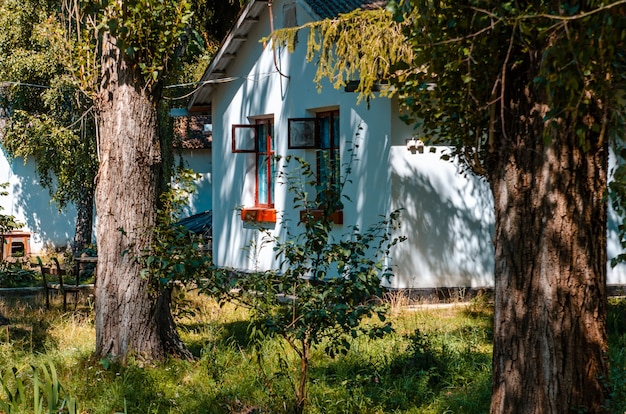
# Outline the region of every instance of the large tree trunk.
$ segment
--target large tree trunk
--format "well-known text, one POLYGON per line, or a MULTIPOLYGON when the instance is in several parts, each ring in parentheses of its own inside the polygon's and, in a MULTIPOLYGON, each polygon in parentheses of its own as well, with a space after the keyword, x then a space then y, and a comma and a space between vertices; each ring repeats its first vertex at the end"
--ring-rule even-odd
POLYGON ((141 266, 136 259, 151 242, 151 231, 155 222, 162 167, 161 151, 157 132, 156 95, 151 88, 145 86, 140 73, 130 66, 115 44, 115 40, 105 35, 103 41, 102 71, 103 75, 99 105, 100 163, 96 191, 98 255, 96 297, 96 355, 112 356, 123 360, 130 354, 154 360, 171 353, 186 357, 190 355, 178 337, 170 311, 169 293, 160 291, 158 284, 140 275, 141 266))
POLYGON ((605 328, 607 307, 606 286, 606 230, 607 146, 597 134, 587 131, 585 139, 590 149, 583 151, 580 140, 573 131, 571 119, 564 117, 555 129, 546 132, 543 117, 547 108, 539 104, 542 98, 528 88, 534 75, 532 71, 517 76, 515 87, 510 85, 504 136, 497 155, 499 161, 489 178, 495 201, 495 325, 494 329, 492 413, 602 413, 605 395, 607 336, 605 328))

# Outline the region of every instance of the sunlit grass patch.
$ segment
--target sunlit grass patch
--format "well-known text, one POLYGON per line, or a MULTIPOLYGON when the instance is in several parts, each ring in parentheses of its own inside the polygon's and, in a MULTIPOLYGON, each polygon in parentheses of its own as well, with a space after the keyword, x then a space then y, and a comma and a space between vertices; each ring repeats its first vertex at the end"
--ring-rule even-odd
MULTIPOLYGON (((249 314, 246 309, 227 304, 221 307, 212 299, 190 292, 175 309, 181 335, 196 357, 194 361, 169 360, 152 363, 130 360, 126 367, 113 363, 107 364, 92 356, 95 344, 95 332, 92 309, 83 302, 76 312, 61 312, 60 303, 53 303, 52 310, 46 311, 37 300, 0 300, 0 311, 12 320, 7 332, 0 326, 0 367, 8 368, 15 366, 27 384, 31 384, 32 366, 39 366, 49 359, 54 363, 64 390, 77 399, 80 413, 109 414, 119 412, 138 413, 239 413, 244 412, 283 413, 293 400, 292 384, 297 356, 277 338, 254 344, 248 337, 249 314)), ((307 409, 309 413, 488 413, 491 388, 491 362, 492 338, 491 311, 488 306, 468 312, 468 306, 455 305, 443 308, 399 309, 391 316, 395 332, 378 339, 360 336, 351 340, 350 349, 345 356, 331 358, 318 347, 313 353, 307 409)), ((626 305, 616 301, 610 307, 609 326, 612 399, 607 413, 623 413, 626 406, 626 331, 622 322, 626 305)))

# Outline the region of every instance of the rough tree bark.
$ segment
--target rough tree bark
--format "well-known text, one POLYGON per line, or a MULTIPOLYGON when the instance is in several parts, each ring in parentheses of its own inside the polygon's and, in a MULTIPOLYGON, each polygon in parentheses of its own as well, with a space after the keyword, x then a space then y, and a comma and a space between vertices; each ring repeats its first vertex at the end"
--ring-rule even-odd
POLYGON ((151 242, 150 230, 155 222, 162 169, 161 149, 157 132, 156 91, 145 84, 139 70, 128 62, 111 37, 105 34, 103 41, 102 76, 101 92, 98 98, 100 167, 98 173, 96 190, 98 255, 96 295, 96 354, 125 360, 130 354, 149 359, 157 359, 169 354, 185 357, 191 356, 178 336, 170 311, 170 296, 168 291, 159 291, 158 285, 140 275, 141 266, 135 259, 151 242))
POLYGON ((588 130, 584 140, 590 145, 586 151, 581 148, 581 139, 574 133, 573 122, 580 114, 565 115, 548 135, 551 139, 544 139, 545 98, 530 88, 537 69, 531 64, 508 76, 515 80, 508 85, 503 138, 497 152, 497 162, 489 178, 495 201, 496 224, 495 233, 495 317, 493 363, 493 388, 491 413, 602 413, 606 392, 603 382, 608 370, 605 354, 607 350, 607 334, 605 328, 607 308, 606 283, 606 231, 607 145, 598 134, 588 130))

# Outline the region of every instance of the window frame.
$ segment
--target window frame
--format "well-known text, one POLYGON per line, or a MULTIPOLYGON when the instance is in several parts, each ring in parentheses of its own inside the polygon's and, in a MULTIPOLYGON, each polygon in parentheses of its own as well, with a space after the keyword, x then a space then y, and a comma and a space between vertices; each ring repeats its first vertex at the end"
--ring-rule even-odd
POLYGON ((258 132, 258 128, 257 124, 232 124, 232 138, 231 147, 233 153, 257 153, 258 132), (253 145, 253 149, 239 148, 237 142, 238 131, 247 129, 252 129, 254 133, 253 145))
POLYGON ((241 211, 241 217, 242 221, 253 222, 276 222, 276 211, 274 208, 274 187, 276 180, 274 176, 276 167, 274 158, 275 150, 275 126, 273 116, 255 118, 252 124, 232 124, 232 138, 231 147, 233 153, 254 154, 254 188, 253 201, 254 205, 250 207, 244 207, 241 211), (239 146, 237 141, 238 133, 245 130, 252 130, 253 145, 243 148, 239 146), (262 164, 266 179, 267 196, 265 200, 259 200, 261 179, 261 172, 260 165, 262 164), (266 131, 265 148, 259 148, 260 138, 261 131, 266 131))
POLYGON ((256 149, 255 154, 255 184, 254 205, 258 208, 274 208, 274 195, 273 193, 275 180, 273 176, 275 172, 275 162, 274 158, 275 150, 274 145, 275 126, 273 117, 255 119, 255 125, 256 129, 255 144, 256 149), (266 158, 263 160, 267 178, 267 203, 263 203, 259 202, 259 180, 260 176, 259 171, 259 161, 262 157, 266 158), (258 146, 260 131, 262 126, 265 126, 268 132, 265 141, 266 145, 263 152, 258 146), (271 134, 269 131, 271 127, 271 134))
MULTIPOLYGON (((288 149, 295 149, 315 150, 315 168, 317 180, 315 200, 316 208, 310 208, 300 211, 300 221, 318 220, 325 214, 322 206, 324 205, 323 196, 320 190, 326 186, 339 187, 341 183, 340 144, 341 137, 339 129, 340 113, 339 108, 317 111, 314 117, 288 118, 288 149), (322 123, 325 118, 328 118, 328 145, 325 145, 322 135, 322 123), (297 133, 307 130, 313 130, 313 137, 296 137, 297 133), (308 124, 308 128, 300 128, 297 124, 308 124), (323 175, 326 177, 323 181, 319 180, 323 175), (328 162, 326 168, 321 164, 328 162), (329 161, 322 161, 325 157, 329 161), (326 169, 326 174, 321 170, 326 169)), ((329 218, 336 224, 343 224, 343 207, 340 202, 332 208, 329 218)))

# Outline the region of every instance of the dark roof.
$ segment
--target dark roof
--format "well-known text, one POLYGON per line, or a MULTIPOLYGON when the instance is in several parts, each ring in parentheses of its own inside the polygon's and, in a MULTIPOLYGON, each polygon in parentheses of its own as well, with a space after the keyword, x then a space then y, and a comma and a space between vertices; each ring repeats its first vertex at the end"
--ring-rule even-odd
POLYGON ((180 220, 180 221, 175 224, 186 227, 188 231, 199 235, 208 237, 212 236, 212 211, 205 211, 180 220))
POLYGON ((211 117, 207 115, 189 115, 185 116, 174 117, 173 122, 173 126, 175 135, 173 144, 175 148, 190 149, 207 149, 212 147, 212 133, 206 133, 204 130, 204 124, 211 124, 211 117))
POLYGON ((322 18, 330 18, 335 17, 340 14, 344 14, 360 8, 363 9, 372 9, 384 6, 387 2, 383 0, 335 0, 331 1, 327 0, 304 0, 310 6, 312 10, 322 18))

